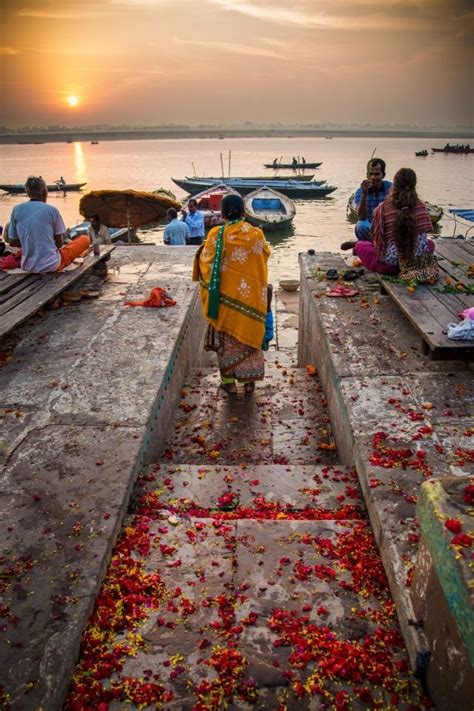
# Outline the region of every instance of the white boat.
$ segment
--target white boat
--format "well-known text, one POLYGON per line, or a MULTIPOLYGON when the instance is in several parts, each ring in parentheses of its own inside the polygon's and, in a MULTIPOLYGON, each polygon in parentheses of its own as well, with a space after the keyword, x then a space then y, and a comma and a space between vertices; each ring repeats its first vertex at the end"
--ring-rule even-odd
POLYGON ((296 212, 295 205, 291 199, 274 189, 268 186, 258 188, 244 197, 245 218, 252 224, 266 229, 273 230, 284 229, 290 226, 296 212))
MULTIPOLYGON (((443 215, 443 210, 440 206, 424 201, 429 214, 430 219, 432 223, 433 227, 437 224, 443 215)), ((358 221, 357 208, 355 202, 355 193, 352 193, 348 201, 346 210, 348 219, 354 222, 358 221)))
MULTIPOLYGON (((68 228, 68 232, 71 239, 74 239, 79 236, 88 234, 88 230, 90 226, 90 221, 84 221, 71 228, 68 228)), ((109 227, 108 228, 112 243, 116 242, 119 240, 128 241, 128 227, 118 228, 109 227)), ((136 241, 136 232, 135 228, 131 228, 131 239, 136 241)))

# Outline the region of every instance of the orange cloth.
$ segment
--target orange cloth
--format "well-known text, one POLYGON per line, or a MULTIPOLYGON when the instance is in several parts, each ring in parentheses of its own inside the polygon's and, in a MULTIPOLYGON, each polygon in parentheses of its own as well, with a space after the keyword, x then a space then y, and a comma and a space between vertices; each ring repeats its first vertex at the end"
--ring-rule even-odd
POLYGON ((125 302, 126 307, 127 306, 160 307, 175 306, 177 302, 173 300, 165 290, 159 287, 156 287, 151 290, 149 297, 143 301, 129 302, 125 302))
POLYGON ((59 251, 61 260, 56 270, 56 271, 60 271, 73 262, 78 257, 83 255, 83 253, 87 253, 91 241, 87 235, 82 236, 78 237, 69 243, 60 248, 59 251))

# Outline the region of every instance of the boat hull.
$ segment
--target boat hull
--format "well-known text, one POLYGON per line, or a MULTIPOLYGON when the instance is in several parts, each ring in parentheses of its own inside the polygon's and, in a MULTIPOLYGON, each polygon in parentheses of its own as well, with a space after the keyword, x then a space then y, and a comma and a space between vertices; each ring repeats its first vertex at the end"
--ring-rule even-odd
MULTIPOLYGON (((443 209, 437 205, 426 202, 425 203, 428 210, 429 216, 433 226, 437 224, 441 218, 443 214, 443 209)), ((349 199, 347 205, 347 216, 352 222, 356 222, 358 220, 357 209, 354 200, 355 196, 356 195, 352 194, 349 199)))
POLYGON ((431 148, 432 152, 437 153, 441 153, 459 155, 463 155, 470 154, 474 153, 474 148, 472 148, 461 150, 452 149, 438 148, 431 148))
MULTIPOLYGON (((57 192, 62 192, 79 191, 86 185, 85 181, 84 183, 66 184, 60 188, 57 184, 47 185, 48 192, 52 193, 57 192)), ((26 192, 24 185, 20 184, 0 184, 0 189, 11 194, 21 194, 26 192)))
MULTIPOLYGON (((192 199, 196 200, 198 210, 203 214, 205 227, 206 231, 215 226, 219 226, 225 223, 221 213, 221 202, 223 197, 232 194, 238 194, 236 190, 221 182, 212 187, 203 190, 199 193, 192 195, 192 199)), ((183 203, 183 208, 186 208, 191 196, 183 203)))
POLYGON ((253 191, 247 195, 244 199, 245 216, 247 221, 256 226, 260 227, 266 231, 274 231, 288 229, 291 225, 293 219, 296 213, 296 209, 290 198, 282 193, 270 187, 263 187, 253 191))
MULTIPOLYGON (((206 181, 214 181, 214 183, 225 183, 229 181, 250 180, 262 181, 266 184, 269 181, 287 181, 287 180, 307 182, 313 180, 315 173, 310 174, 299 175, 261 176, 234 176, 225 178, 214 176, 205 176, 201 177, 197 176, 184 176, 188 180, 193 180, 198 181, 202 180, 206 181)), ((323 180, 321 181, 314 181, 318 184, 321 184, 327 181, 323 180)))
MULTIPOLYGON (((289 181, 283 184, 274 181, 270 186, 287 196, 293 199, 315 199, 325 197, 337 189, 333 186, 322 186, 312 182, 296 181, 292 183, 289 181)), ((212 183, 198 182, 191 180, 171 178, 178 187, 193 195, 205 189, 212 187, 212 183)), ((265 185, 264 181, 259 182, 251 181, 245 182, 225 182, 242 195, 247 195, 256 189, 265 185)))
MULTIPOLYGON (((123 241, 128 241, 128 227, 118 228, 109 227, 109 233, 112 243, 115 243, 120 240, 123 241)), ((74 239, 79 236, 88 234, 88 229, 90 226, 90 221, 83 221, 83 222, 68 230, 70 237, 74 239)), ((130 242, 139 242, 137 237, 135 228, 130 228, 130 242)))

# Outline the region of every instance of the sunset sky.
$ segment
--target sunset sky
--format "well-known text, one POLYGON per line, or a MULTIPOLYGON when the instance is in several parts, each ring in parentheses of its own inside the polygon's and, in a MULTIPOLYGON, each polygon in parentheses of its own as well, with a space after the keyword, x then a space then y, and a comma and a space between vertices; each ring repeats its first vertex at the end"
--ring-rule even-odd
POLYGON ((27 125, 136 124, 233 124, 242 122, 415 124, 420 126, 472 124, 473 120, 473 66, 472 35, 474 14, 471 0, 233 0, 2 0, 0 7, 1 37, 1 124, 11 127, 27 125))

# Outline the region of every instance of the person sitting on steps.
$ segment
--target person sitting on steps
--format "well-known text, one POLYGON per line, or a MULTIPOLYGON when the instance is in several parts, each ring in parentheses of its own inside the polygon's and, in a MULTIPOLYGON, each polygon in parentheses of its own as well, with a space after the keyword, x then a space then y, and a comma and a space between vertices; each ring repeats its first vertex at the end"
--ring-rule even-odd
POLYGON ((362 182, 360 187, 356 190, 354 198, 354 203, 357 208, 358 220, 355 226, 355 235, 358 240, 370 240, 370 230, 373 211, 379 205, 387 198, 392 184, 390 181, 384 179, 386 172, 386 164, 381 158, 372 158, 367 165, 367 177, 362 182))
POLYGON ((47 204, 48 192, 46 183, 42 177, 30 176, 25 183, 25 188, 30 200, 17 205, 13 208, 9 224, 9 243, 15 247, 21 247, 22 251, 21 262, 21 268, 26 271, 37 273, 60 271, 70 264, 78 257, 86 253, 90 245, 90 240, 87 235, 83 235, 63 246, 63 240, 66 230, 63 220, 57 208, 47 204))
POLYGON ((410 168, 401 168, 394 176, 393 186, 388 198, 374 210, 372 225, 372 241, 362 240, 343 243, 340 248, 345 249, 353 248, 354 253, 366 268, 382 274, 395 275, 408 282, 413 281, 420 283, 434 283, 438 276, 439 270, 437 261, 433 254, 434 242, 426 237, 432 226, 426 204, 419 200, 416 190, 416 173, 410 168))

